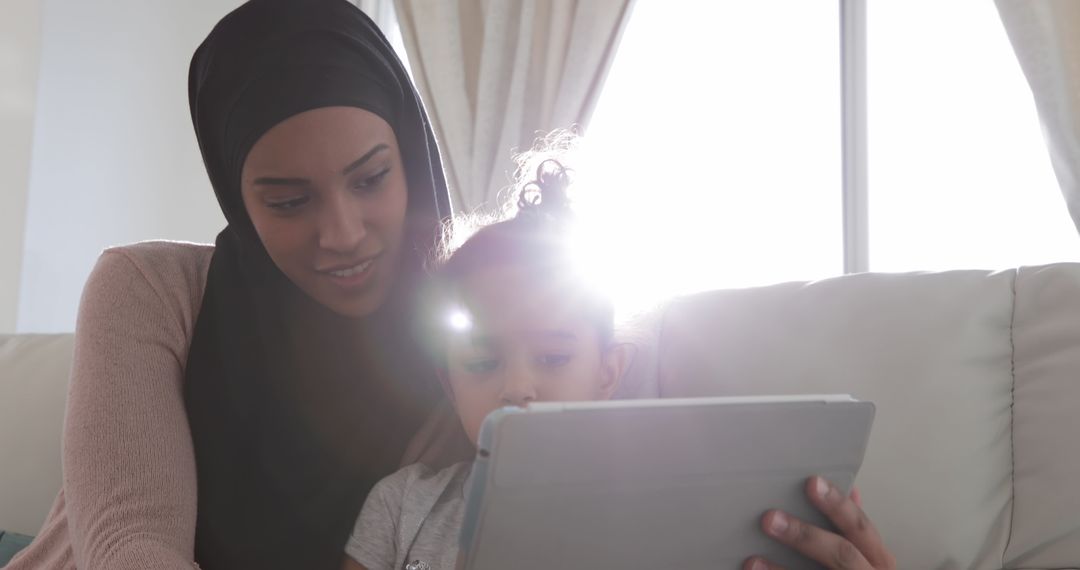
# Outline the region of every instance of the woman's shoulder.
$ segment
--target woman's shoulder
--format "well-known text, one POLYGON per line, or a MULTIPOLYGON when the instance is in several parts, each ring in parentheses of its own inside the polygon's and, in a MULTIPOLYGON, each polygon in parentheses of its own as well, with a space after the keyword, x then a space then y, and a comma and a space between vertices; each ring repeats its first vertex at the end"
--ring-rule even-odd
POLYGON ((118 255, 124 257, 141 270, 166 276, 189 275, 202 276, 203 282, 214 250, 214 245, 175 241, 153 240, 106 248, 101 256, 118 255))
POLYGON ((214 249, 214 245, 158 240, 111 247, 103 251, 98 265, 115 270, 125 277, 124 273, 135 271, 165 298, 179 296, 181 300, 187 300, 196 308, 200 305, 206 282, 207 274, 214 249))
MULTIPOLYGON (((148 241, 112 247, 103 251, 87 282, 83 297, 83 304, 92 304, 109 299, 126 302, 157 305, 153 313, 172 315, 186 337, 193 331, 195 320, 202 302, 210 262, 214 249, 212 245, 167 241, 148 241)), ((141 313, 148 314, 149 307, 143 307, 141 313)))

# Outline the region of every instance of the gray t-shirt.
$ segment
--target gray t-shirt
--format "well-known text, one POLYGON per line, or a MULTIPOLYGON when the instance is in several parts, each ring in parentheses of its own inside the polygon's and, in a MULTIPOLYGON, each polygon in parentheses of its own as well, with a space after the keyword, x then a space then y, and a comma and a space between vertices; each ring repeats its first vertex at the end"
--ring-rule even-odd
POLYGON ((458 541, 465 510, 464 486, 473 463, 463 462, 436 472, 425 465, 415 464, 402 469, 379 482, 369 494, 345 549, 347 554, 370 570, 455 570, 459 550, 458 541))

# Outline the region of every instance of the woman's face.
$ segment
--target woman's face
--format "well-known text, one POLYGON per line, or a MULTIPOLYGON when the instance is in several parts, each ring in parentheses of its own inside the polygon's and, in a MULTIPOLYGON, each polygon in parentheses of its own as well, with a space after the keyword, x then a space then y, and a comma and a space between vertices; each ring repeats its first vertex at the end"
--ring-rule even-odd
POLYGON ((271 259, 288 278, 313 299, 341 315, 356 317, 368 315, 382 304, 396 281, 401 254, 407 203, 407 184, 396 137, 390 125, 376 114, 354 107, 329 107, 303 112, 276 125, 257 141, 246 158, 242 173, 242 196, 246 210, 271 259))

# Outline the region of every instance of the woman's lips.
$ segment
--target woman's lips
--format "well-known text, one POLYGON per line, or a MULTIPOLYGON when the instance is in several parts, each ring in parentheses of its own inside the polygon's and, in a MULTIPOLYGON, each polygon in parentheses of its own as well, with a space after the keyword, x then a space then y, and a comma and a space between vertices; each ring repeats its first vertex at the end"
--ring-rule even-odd
POLYGON ((353 289, 361 287, 366 284, 374 272, 375 266, 378 256, 374 256, 351 266, 347 266, 326 270, 321 270, 320 273, 328 278, 337 285, 346 289, 353 289))

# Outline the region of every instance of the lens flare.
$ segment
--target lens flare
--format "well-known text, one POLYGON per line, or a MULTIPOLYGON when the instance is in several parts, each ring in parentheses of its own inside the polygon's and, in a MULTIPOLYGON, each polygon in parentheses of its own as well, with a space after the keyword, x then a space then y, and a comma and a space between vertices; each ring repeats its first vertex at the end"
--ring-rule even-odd
POLYGON ((458 332, 465 332, 472 328, 472 320, 468 314, 464 310, 456 309, 451 311, 447 318, 447 323, 452 330, 458 332))

